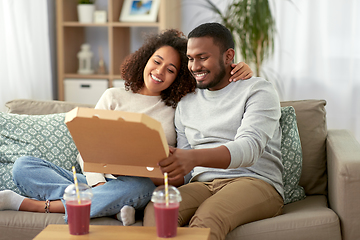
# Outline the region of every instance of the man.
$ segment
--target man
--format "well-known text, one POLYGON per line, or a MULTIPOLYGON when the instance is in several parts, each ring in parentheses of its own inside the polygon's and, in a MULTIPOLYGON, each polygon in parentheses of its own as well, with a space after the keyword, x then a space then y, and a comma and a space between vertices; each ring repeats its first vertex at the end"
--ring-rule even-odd
MULTIPOLYGON (((162 171, 168 173, 169 178, 176 179, 181 178, 188 174, 191 178, 189 183, 178 188, 183 199, 180 205, 178 222, 180 227, 187 224, 191 227, 198 227, 211 228, 211 239, 225 239, 226 234, 238 226, 250 222, 275 216, 281 213, 283 205, 282 165, 280 148, 281 132, 279 121, 281 113, 279 99, 271 83, 261 78, 253 78, 249 81, 228 82, 231 66, 234 56, 234 44, 230 31, 219 23, 207 23, 199 26, 189 33, 188 40, 187 54, 189 60, 188 67, 197 81, 197 91, 193 94, 189 94, 180 101, 176 110, 175 121, 177 132, 177 149, 171 149, 171 155, 158 163, 162 171)), ((144 225, 153 225, 150 215, 153 213, 152 206, 148 204, 144 220, 144 225)))

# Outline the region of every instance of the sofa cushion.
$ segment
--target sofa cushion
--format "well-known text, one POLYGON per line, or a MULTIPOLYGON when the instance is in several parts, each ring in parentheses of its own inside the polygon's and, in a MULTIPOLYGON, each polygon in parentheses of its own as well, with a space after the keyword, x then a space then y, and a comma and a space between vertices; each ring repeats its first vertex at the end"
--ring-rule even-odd
POLYGON ((62 113, 67 112, 71 110, 76 107, 86 107, 93 108, 95 105, 87 104, 83 104, 67 102, 59 101, 46 101, 26 99, 16 99, 8 102, 4 105, 8 108, 8 113, 12 113, 32 115, 38 115, 47 114, 62 113))
MULTIPOLYGON (((26 239, 32 239, 36 237, 47 225, 52 224, 64 224, 64 214, 56 213, 40 213, 34 212, 14 211, 7 210, 3 211, 0 211, 0 230, 1 234, 0 239, 10 239, 14 240, 19 239, 21 240, 26 239)), ((112 217, 102 217, 98 218, 94 218, 90 220, 90 225, 109 225, 122 226, 122 222, 112 217)), ((132 226, 142 226, 142 221, 138 219, 132 226)))
POLYGON ((12 171, 13 163, 21 156, 32 156, 44 159, 66 169, 70 170, 74 164, 79 172, 80 168, 77 163, 76 158, 78 151, 68 130, 64 122, 65 113, 45 115, 23 115, 4 113, 0 113, 0 190, 9 189, 19 192, 12 180, 12 171))
POLYGON ((326 118, 326 112, 325 110, 326 100, 299 100, 297 101, 289 101, 281 102, 281 106, 293 106, 296 112, 297 124, 301 142, 303 157, 303 161, 302 174, 300 180, 300 185, 304 187, 306 195, 327 194, 327 182, 326 159, 326 139, 327 135, 326 118))
POLYGON ((283 214, 275 217, 245 224, 236 228, 227 235, 226 240, 265 240, 289 240, 287 239, 296 240, 313 239, 320 240, 341 240, 340 221, 336 213, 327 206, 327 198, 323 195, 319 195, 315 196, 309 196, 305 199, 297 202, 285 205, 283 210, 283 214))
POLYGON ((282 131, 281 148, 282 161, 284 166, 283 178, 285 201, 284 199, 284 204, 291 203, 305 198, 305 192, 303 187, 299 186, 299 181, 301 176, 302 168, 302 152, 300 139, 298 131, 296 117, 294 108, 290 106, 286 107, 281 107, 281 114, 280 123, 282 131))

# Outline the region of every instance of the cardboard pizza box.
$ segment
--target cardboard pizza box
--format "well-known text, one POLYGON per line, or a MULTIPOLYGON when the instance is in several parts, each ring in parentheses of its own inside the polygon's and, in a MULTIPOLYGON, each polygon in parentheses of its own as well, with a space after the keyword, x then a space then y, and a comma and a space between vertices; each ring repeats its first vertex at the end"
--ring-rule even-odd
POLYGON ((84 171, 89 172, 109 173, 116 175, 125 175, 162 178, 163 176, 157 164, 161 160, 165 158, 169 155, 169 149, 165 135, 161 123, 145 114, 119 111, 105 110, 77 107, 66 114, 65 122, 82 157, 84 162, 84 171))

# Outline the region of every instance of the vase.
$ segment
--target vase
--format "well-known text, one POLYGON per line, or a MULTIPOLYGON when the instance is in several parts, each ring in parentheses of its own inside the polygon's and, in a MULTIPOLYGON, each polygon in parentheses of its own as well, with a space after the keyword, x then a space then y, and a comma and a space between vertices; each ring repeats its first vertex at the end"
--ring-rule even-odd
POLYGON ((78 4, 77 8, 78 12, 78 18, 80 23, 91 23, 93 22, 93 18, 95 9, 95 5, 93 4, 78 4))

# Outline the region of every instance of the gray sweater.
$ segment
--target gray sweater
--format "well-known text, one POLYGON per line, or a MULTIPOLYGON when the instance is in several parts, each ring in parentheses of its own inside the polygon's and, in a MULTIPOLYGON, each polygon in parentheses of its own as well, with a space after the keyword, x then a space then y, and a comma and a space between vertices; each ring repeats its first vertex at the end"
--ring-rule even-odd
POLYGON ((199 149, 216 147, 223 145, 227 147, 231 156, 231 162, 227 169, 195 167, 192 172, 190 181, 211 181, 217 178, 253 177, 264 180, 273 186, 284 198, 282 178, 283 165, 281 159, 281 130, 279 122, 281 114, 279 98, 271 83, 261 78, 254 78, 244 81, 233 82, 224 88, 216 91, 199 89, 195 92, 184 97, 179 103, 175 113, 175 125, 177 132, 177 147, 187 149, 199 149))

